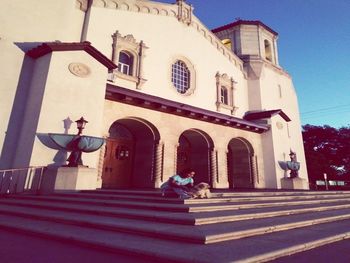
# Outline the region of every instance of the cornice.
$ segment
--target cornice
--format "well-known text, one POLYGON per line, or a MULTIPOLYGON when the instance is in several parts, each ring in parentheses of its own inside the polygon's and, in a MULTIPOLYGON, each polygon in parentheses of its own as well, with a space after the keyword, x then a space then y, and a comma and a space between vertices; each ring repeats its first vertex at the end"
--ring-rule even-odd
MULTIPOLYGON (((132 12, 145 13, 154 15, 165 16, 169 16, 179 20, 179 24, 182 21, 178 19, 181 14, 179 14, 179 8, 178 4, 169 4, 150 1, 140 0, 92 0, 92 6, 96 7, 120 10, 132 12)), ((239 68, 244 75, 245 73, 243 66, 243 61, 235 54, 231 50, 221 43, 221 40, 210 30, 195 16, 191 13, 191 21, 186 23, 187 25, 192 27, 208 41, 224 56, 231 62, 239 68)))
POLYGON ((261 134, 269 130, 268 126, 243 119, 211 111, 185 104, 150 95, 123 88, 109 84, 107 84, 106 91, 106 99, 109 100, 144 108, 157 111, 180 116, 182 117, 194 119, 228 127, 261 134))
MULTIPOLYGON (((291 76, 282 68, 266 60, 259 58, 261 57, 250 55, 245 55, 241 57, 244 62, 244 65, 247 69, 247 66, 251 66, 249 67, 254 68, 254 66, 259 65, 260 69, 262 69, 262 67, 271 69, 272 70, 281 75, 283 75, 291 79, 291 76)), ((260 74, 259 75, 258 73, 257 78, 260 78, 260 74)))
POLYGON ((269 68, 280 74, 285 76, 289 78, 291 78, 291 77, 287 71, 286 71, 282 68, 275 65, 270 62, 264 62, 265 67, 269 68))

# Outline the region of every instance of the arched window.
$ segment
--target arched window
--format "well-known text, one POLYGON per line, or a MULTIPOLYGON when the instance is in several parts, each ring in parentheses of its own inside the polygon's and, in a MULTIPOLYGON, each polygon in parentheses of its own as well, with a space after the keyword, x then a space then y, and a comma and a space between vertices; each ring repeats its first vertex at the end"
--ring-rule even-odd
POLYGON ((177 60, 172 66, 172 74, 171 79, 173 84, 178 92, 182 94, 186 93, 187 91, 190 87, 191 75, 190 71, 184 62, 180 60, 177 60))
POLYGON ((272 51, 270 42, 268 40, 264 40, 265 54, 265 59, 271 62, 272 62, 272 51))
POLYGON ((112 46, 112 61, 119 66, 118 68, 109 74, 108 80, 115 83, 119 79, 127 80, 132 87, 135 83, 137 89, 141 89, 142 85, 147 81, 144 77, 144 70, 143 63, 148 48, 142 40, 138 41, 131 35, 122 36, 117 30, 112 36, 113 41, 112 46))
POLYGON ((118 70, 122 73, 128 75, 132 75, 133 65, 133 56, 130 54, 124 51, 122 51, 119 53, 118 70))
POLYGON ((217 94, 216 103, 217 111, 230 111, 231 115, 235 115, 235 113, 238 108, 235 104, 235 96, 234 94, 235 88, 234 86, 237 82, 234 81, 232 77, 229 77, 226 73, 222 74, 221 75, 218 71, 215 76, 216 78, 216 82, 217 94))
POLYGON ((221 92, 220 96, 221 95, 220 97, 221 103, 226 104, 224 105, 228 105, 228 91, 226 87, 225 86, 221 86, 221 92))

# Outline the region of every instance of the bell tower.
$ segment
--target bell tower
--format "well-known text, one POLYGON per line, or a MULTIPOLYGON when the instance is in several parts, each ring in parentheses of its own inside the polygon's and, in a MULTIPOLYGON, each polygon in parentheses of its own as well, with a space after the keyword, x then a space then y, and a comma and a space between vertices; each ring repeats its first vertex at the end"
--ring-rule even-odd
POLYGON ((278 59, 277 42, 278 33, 259 21, 250 21, 238 19, 238 20, 230 24, 212 30, 222 42, 222 43, 229 48, 244 61, 247 62, 254 60, 261 60, 279 67, 278 59))

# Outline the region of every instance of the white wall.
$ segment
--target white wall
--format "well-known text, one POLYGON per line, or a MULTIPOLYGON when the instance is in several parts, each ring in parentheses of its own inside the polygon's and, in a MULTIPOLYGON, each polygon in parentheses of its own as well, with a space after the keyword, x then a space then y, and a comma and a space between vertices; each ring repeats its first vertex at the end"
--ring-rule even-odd
MULTIPOLYGON (((76 8, 74 0, 62 0, 58 1, 48 0, 0 0, 0 7, 0 83, 1 81, 0 91, 0 167, 7 168, 12 161, 1 153, 4 149, 6 134, 16 129, 10 127, 9 121, 11 117, 11 126, 17 125, 17 130, 22 128, 16 123, 21 113, 16 112, 18 108, 13 108, 15 97, 19 89, 22 94, 31 78, 31 68, 24 59, 26 51, 37 46, 42 42, 61 41, 76 42, 80 41, 82 27, 84 19, 84 12, 76 8)), ((6 140, 9 148, 14 142, 6 140)), ((20 105, 25 102, 19 102, 20 105)))
MULTIPOLYGON (((248 105, 246 81, 240 65, 230 60, 219 51, 217 47, 208 40, 203 34, 210 34, 217 40, 215 36, 207 31, 200 33, 196 27, 179 22, 176 17, 115 9, 102 8, 93 6, 89 19, 90 23, 88 29, 86 39, 91 42, 103 53, 111 58, 112 50, 112 39, 111 35, 118 30, 123 37, 131 33, 137 41, 142 41, 149 48, 145 50, 145 58, 143 62, 144 72, 144 78, 148 80, 142 87, 142 92, 210 110, 216 111, 216 82, 215 75, 218 71, 222 74, 225 73, 237 82, 235 94, 238 108, 237 116, 243 116, 244 112, 248 110, 248 105), (194 66, 196 74, 196 88, 193 95, 185 96, 178 93, 173 86, 171 82, 171 66, 175 58, 186 57, 194 66)), ((194 18, 193 19, 197 24, 201 23, 194 18)))
POLYGON ((32 0, 28 1, 24 0, 1 0, 0 5, 0 25, 1 23, 0 34, 1 38, 15 42, 32 42, 53 41, 58 40, 63 42, 66 41, 80 41, 81 31, 84 16, 84 12, 76 8, 76 0, 62 0, 58 1, 50 0, 32 0))
MULTIPOLYGON (((36 166, 54 164, 54 160, 58 151, 50 149, 41 142, 38 138, 37 134, 58 133, 65 133, 63 120, 70 118, 73 122, 67 133, 76 135, 77 131, 75 121, 82 116, 89 121, 84 130, 82 135, 87 135, 101 137, 102 133, 102 127, 103 109, 105 93, 105 81, 107 74, 107 70, 105 67, 84 51, 71 51, 69 52, 56 52, 37 59, 35 66, 35 70, 26 112, 25 124, 19 139, 19 144, 23 145, 17 150, 15 162, 15 166, 22 166, 30 159, 29 165, 36 166), (71 62, 78 62, 86 65, 91 69, 91 74, 86 77, 79 77, 74 75, 69 71, 68 66, 71 62), (35 131, 32 134, 27 131, 35 131), (33 146, 29 145, 32 141, 33 146), (28 149, 25 148, 27 144, 28 149)), ((90 167, 97 167, 98 161, 98 152, 93 153, 83 154, 83 162, 90 167)))

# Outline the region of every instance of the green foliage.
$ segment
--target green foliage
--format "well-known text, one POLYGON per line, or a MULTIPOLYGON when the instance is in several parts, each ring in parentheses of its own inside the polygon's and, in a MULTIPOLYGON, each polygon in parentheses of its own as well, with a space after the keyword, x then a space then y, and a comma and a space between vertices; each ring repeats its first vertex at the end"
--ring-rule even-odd
POLYGON ((303 128, 303 137, 308 174, 310 181, 323 180, 323 175, 325 172, 330 180, 350 180, 350 127, 343 127, 339 129, 334 128, 327 125, 322 126, 304 125, 303 128))

